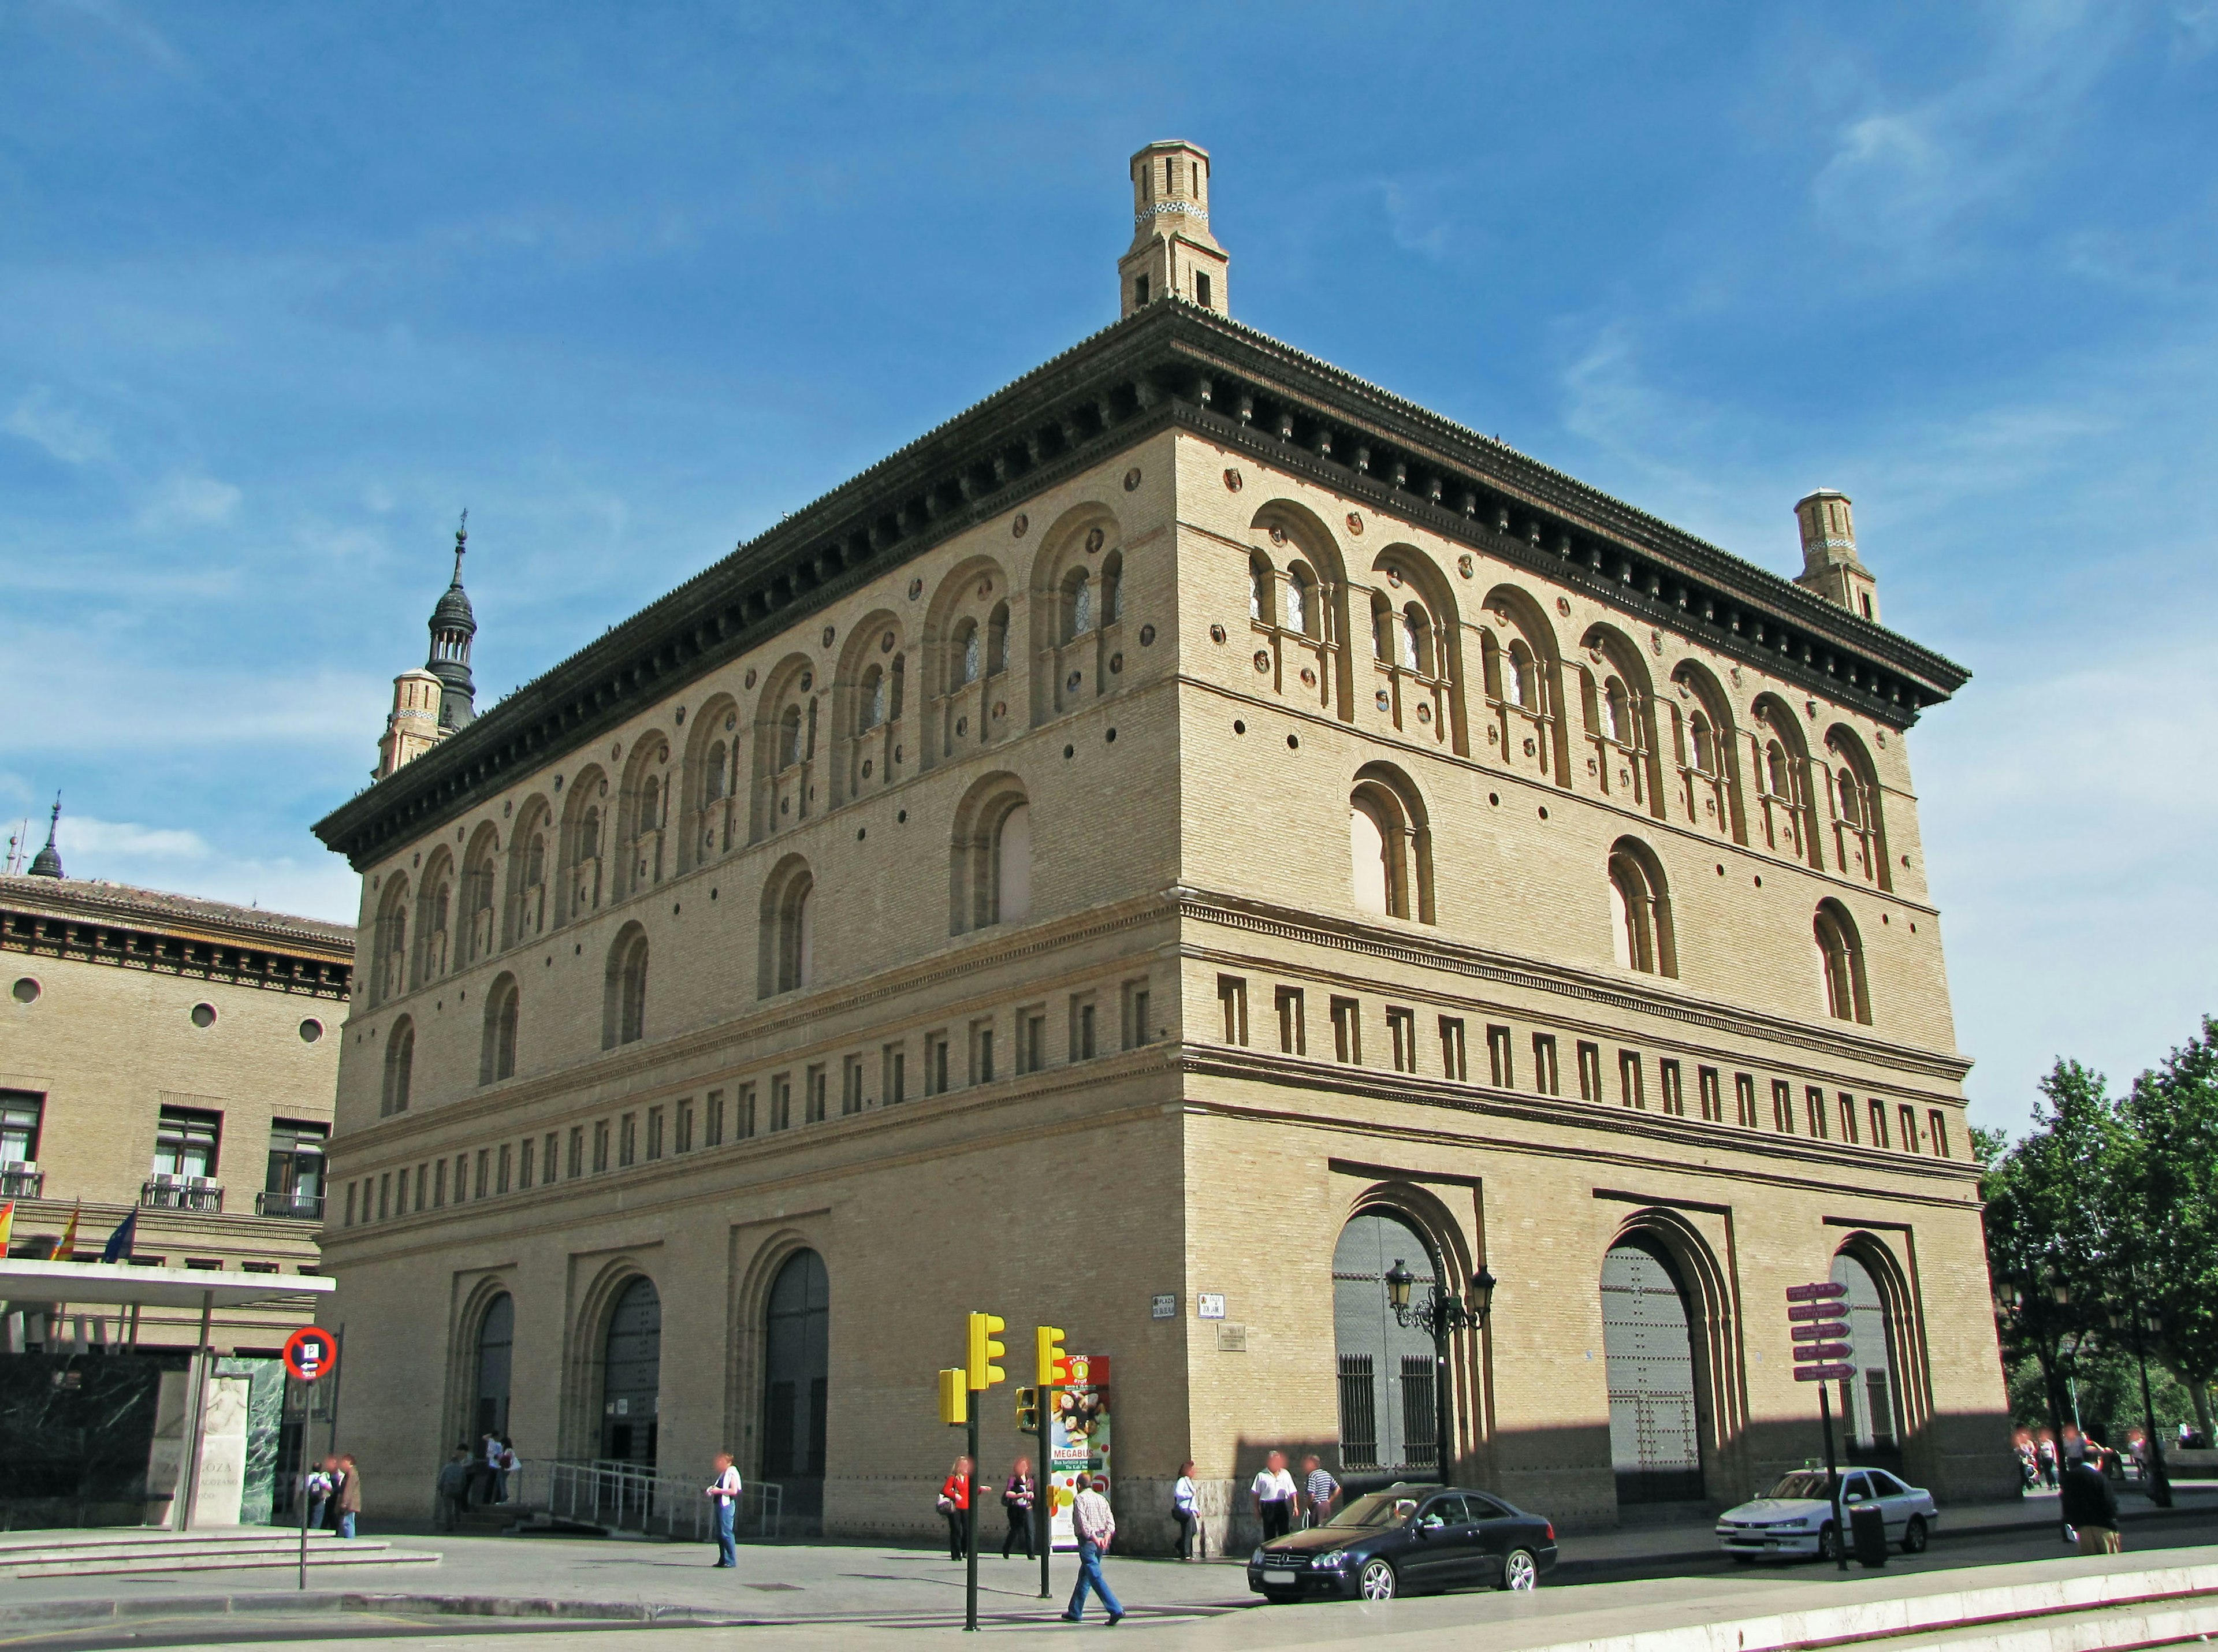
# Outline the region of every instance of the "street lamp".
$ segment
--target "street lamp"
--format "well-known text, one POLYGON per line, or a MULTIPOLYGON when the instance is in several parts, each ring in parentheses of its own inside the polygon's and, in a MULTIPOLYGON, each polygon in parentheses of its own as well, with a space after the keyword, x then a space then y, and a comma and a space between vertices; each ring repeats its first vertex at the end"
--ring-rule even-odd
POLYGON ((1434 1383, 1437 1470, 1440 1483, 1448 1484, 1448 1452, 1452 1438, 1447 1347, 1450 1336, 1486 1325, 1496 1280, 1483 1264, 1471 1282, 1467 1299, 1443 1290, 1437 1278, 1431 1283, 1425 1301, 1412 1304, 1411 1296, 1416 1278, 1399 1257, 1384 1277, 1397 1325, 1426 1333, 1434 1344, 1434 1383))
MULTIPOLYGON (((2155 1311, 2142 1309, 2137 1302, 2132 1311, 2114 1307, 2108 1315, 2114 1332, 2130 1332, 2137 1363, 2143 1400, 2147 1459, 2145 1488, 2153 1503, 2160 1507, 2171 1507, 2173 1501, 2157 1429, 2147 1366, 2147 1346, 2144 1331, 2151 1337, 2161 1335, 2162 1320, 2155 1311)), ((2138 1297, 2137 1281, 2129 1272, 2128 1284, 2138 1297)))

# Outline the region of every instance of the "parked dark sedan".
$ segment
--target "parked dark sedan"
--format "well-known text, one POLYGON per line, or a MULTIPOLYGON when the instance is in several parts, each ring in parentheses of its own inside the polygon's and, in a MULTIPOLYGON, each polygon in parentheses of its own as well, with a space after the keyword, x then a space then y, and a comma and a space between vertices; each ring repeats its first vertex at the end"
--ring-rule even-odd
POLYGON ((1398 1485, 1352 1500, 1321 1526, 1276 1538, 1254 1552, 1248 1565, 1248 1587, 1274 1602, 1289 1602, 1317 1593, 1384 1601, 1403 1593, 1487 1585, 1513 1590, 1531 1590, 1558 1560, 1552 1523, 1515 1508, 1492 1494, 1469 1488, 1398 1485))

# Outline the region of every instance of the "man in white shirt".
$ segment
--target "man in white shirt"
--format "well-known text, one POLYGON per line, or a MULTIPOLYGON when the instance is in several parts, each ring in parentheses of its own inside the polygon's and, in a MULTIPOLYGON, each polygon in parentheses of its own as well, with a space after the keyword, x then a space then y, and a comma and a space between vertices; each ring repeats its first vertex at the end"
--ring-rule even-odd
POLYGON ((719 1558, 715 1563, 717 1568, 736 1568, 735 1519, 737 1505, 743 1488, 732 1456, 723 1451, 716 1457, 716 1478, 705 1493, 712 1500, 716 1517, 719 1558))
POLYGON ((1267 1455, 1265 1468, 1257 1474, 1251 1488, 1261 1525, 1262 1541, 1267 1542, 1289 1534, 1298 1494, 1297 1484, 1282 1452, 1273 1451, 1267 1455))
POLYGON ((1116 1626, 1124 1615, 1120 1604, 1107 1586, 1100 1562, 1115 1534, 1115 1520, 1107 1500, 1096 1487, 1097 1482, 1082 1473, 1077 1477, 1072 1522, 1079 1542, 1080 1572, 1070 1603, 1063 1618, 1072 1624, 1081 1621, 1088 1587, 1096 1592, 1107 1612, 1107 1624, 1116 1626))

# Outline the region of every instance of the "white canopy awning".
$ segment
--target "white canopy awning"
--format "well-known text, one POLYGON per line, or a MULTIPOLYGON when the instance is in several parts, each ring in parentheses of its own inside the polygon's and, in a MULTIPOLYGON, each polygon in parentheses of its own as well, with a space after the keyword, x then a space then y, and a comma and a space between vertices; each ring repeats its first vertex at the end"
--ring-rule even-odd
POLYGON ((234 1272, 230 1271, 145 1267, 121 1264, 8 1259, 0 1262, 0 1297, 16 1311, 56 1302, 72 1305, 102 1303, 190 1309, 241 1307, 290 1296, 329 1295, 335 1288, 335 1280, 319 1275, 234 1272))

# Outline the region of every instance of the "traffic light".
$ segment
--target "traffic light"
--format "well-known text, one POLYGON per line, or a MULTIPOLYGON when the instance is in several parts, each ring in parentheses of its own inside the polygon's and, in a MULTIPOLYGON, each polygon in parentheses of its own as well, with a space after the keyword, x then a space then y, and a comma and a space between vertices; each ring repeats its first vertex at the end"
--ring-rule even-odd
POLYGON ((951 1426, 963 1426, 968 1420, 969 1397, 966 1373, 963 1368, 942 1369, 939 1373, 939 1412, 943 1423, 951 1426))
POLYGON ((1001 1316, 982 1313, 971 1313, 968 1317, 968 1370, 970 1388, 981 1392, 1007 1379, 1005 1370, 993 1362, 1006 1357, 1005 1346, 996 1339, 1006 1325, 1001 1316))
POLYGON ((1016 1426, 1019 1432, 1027 1433, 1037 1432, 1039 1422, 1039 1397, 1038 1389, 1031 1387, 1019 1387, 1016 1391, 1016 1426))
POLYGON ((1070 1381, 1068 1354, 1062 1345, 1068 1333, 1058 1327, 1041 1326, 1036 1328, 1037 1382, 1043 1389, 1068 1384, 1070 1381))

